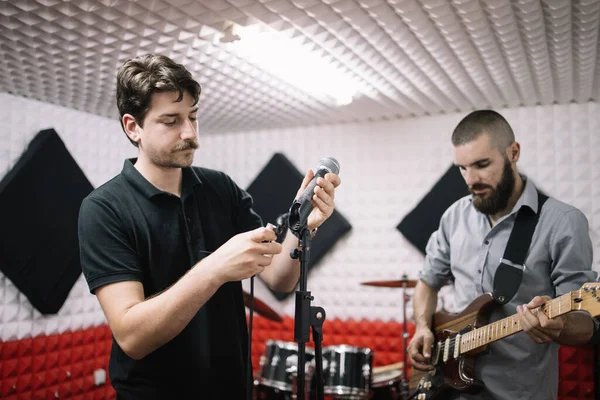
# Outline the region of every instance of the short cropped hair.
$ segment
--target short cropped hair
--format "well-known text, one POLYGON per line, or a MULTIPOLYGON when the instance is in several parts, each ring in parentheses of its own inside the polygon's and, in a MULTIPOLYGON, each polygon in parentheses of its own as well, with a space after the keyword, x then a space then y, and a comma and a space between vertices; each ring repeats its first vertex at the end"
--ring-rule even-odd
POLYGON ((495 111, 491 110, 478 110, 472 112, 462 119, 453 131, 452 138, 452 144, 456 147, 470 142, 476 139, 483 134, 488 134, 493 145, 497 147, 499 151, 503 151, 511 144, 515 141, 515 135, 510 125, 504 117, 495 111))

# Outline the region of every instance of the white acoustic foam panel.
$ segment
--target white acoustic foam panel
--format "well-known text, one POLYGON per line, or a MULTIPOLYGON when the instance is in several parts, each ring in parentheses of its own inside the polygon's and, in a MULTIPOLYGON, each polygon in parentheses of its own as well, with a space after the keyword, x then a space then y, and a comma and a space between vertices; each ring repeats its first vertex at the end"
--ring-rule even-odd
MULTIPOLYGON (((4 176, 13 166, 33 137, 41 130, 49 128, 55 129, 72 155, 95 188, 120 171, 124 158, 134 156, 137 152, 128 142, 117 120, 110 120, 106 118, 49 104, 0 93, 0 176, 4 176)), ((5 341, 90 327, 105 323, 104 316, 95 297, 90 294, 82 275, 71 291, 64 305, 57 315, 47 316, 40 314, 8 279, 0 273, 0 340, 5 341)))
MULTIPOLYGON (((412 279, 417 277, 424 258, 395 228, 398 221, 416 205, 453 161, 449 134, 464 114, 367 124, 349 124, 216 135, 200 135, 200 144, 194 164, 220 169, 230 174, 242 188, 247 187, 274 152, 282 152, 302 171, 315 167, 318 159, 324 156, 334 156, 340 160, 342 185, 336 192, 336 205, 354 227, 310 273, 308 288, 315 297, 313 304, 324 307, 328 318, 376 319, 401 321, 402 298, 400 290, 362 286, 360 281, 398 279, 404 272, 412 279)), ((513 126, 522 147, 521 169, 550 194, 581 208, 589 219, 596 258, 594 268, 599 271, 600 234, 600 105, 592 103, 581 105, 534 107, 500 110, 513 126)), ((120 172, 124 158, 136 156, 136 149, 129 144, 117 121, 0 93, 0 176, 4 175, 14 163, 29 141, 39 130, 52 127, 59 133, 67 147, 95 187, 120 172)), ((58 315, 49 317, 40 315, 3 275, 0 279, 0 340, 5 341, 93 326, 106 322, 95 297, 89 294, 85 281, 81 277, 58 315)), ((282 314, 294 316, 293 296, 280 304, 275 300, 260 280, 256 280, 256 295, 282 314)), ((441 298, 446 307, 452 309, 452 290, 447 286, 441 298)), ((407 308, 411 317, 412 302, 407 308)))
POLYGON ((199 121, 207 132, 230 132, 331 123, 387 120, 399 117, 435 115, 470 110, 474 107, 502 107, 580 103, 600 98, 600 65, 598 31, 600 20, 600 2, 596 0, 451 0, 160 0, 146 1, 124 0, 0 0, 0 91, 106 116, 116 115, 114 81, 117 69, 127 58, 149 52, 162 53, 188 66, 202 83, 206 99, 199 121), (236 55, 232 45, 219 42, 225 20, 245 27, 268 26, 318 54, 359 84, 357 99, 349 106, 339 108, 288 84, 236 55))
MULTIPOLYGON (((336 193, 336 205, 354 227, 310 273, 308 286, 315 297, 314 304, 324 306, 330 317, 401 320, 401 292, 397 289, 363 287, 360 282, 371 280, 399 279, 403 272, 416 279, 424 258, 395 228, 396 224, 415 206, 452 163, 451 131, 465 114, 452 115, 372 124, 352 124, 210 136, 203 139, 196 159, 198 163, 226 170, 245 188, 274 152, 282 152, 302 171, 315 167, 320 157, 333 156, 340 160, 342 185, 336 193)), ((522 157, 518 167, 546 192, 581 209, 589 219, 596 260, 593 268, 600 270, 598 259, 600 248, 600 162, 599 104, 590 103, 585 105, 545 106, 500 110, 512 124, 522 148, 522 157)), ((294 297, 279 305, 259 282, 257 293, 285 314, 294 315, 294 297)), ((451 289, 445 287, 443 299, 447 308, 453 307, 451 289)))

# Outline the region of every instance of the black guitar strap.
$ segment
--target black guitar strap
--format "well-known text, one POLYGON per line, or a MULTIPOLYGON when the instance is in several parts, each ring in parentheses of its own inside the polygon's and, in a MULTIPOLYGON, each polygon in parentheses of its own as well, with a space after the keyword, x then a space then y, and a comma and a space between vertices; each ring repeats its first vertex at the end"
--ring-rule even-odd
POLYGON ((495 300, 502 305, 508 303, 515 295, 521 283, 524 269, 526 268, 525 261, 538 220, 543 205, 548 197, 538 191, 538 214, 534 213, 531 208, 523 206, 519 210, 503 256, 497 269, 494 278, 494 286, 493 295, 495 300))

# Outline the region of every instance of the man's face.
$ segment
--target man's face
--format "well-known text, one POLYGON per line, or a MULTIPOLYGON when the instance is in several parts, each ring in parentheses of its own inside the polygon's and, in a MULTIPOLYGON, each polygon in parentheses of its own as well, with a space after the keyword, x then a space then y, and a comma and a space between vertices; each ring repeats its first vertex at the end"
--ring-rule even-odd
POLYGON ((191 166, 194 156, 195 149, 198 148, 197 127, 197 115, 198 108, 190 94, 185 92, 182 100, 177 103, 178 92, 161 92, 152 94, 150 107, 145 117, 140 137, 139 147, 154 165, 165 168, 182 168, 191 166))
POLYGON ((489 135, 483 134, 472 141, 454 148, 454 155, 455 163, 459 168, 470 192, 473 196, 473 203, 476 209, 485 214, 492 215, 504 210, 507 206, 515 186, 515 174, 507 155, 491 144, 489 135))

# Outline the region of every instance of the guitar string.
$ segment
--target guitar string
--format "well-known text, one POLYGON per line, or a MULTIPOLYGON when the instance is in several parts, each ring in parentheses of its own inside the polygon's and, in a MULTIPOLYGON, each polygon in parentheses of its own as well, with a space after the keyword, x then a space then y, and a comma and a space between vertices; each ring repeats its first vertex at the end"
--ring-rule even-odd
MULTIPOLYGON (((465 344, 466 344, 472 340, 479 340, 483 339, 485 343, 481 344, 478 343, 475 347, 479 347, 488 343, 488 340, 492 340, 492 336, 496 337, 498 328, 501 322, 501 338, 508 336, 503 334, 505 329, 506 331, 511 324, 506 324, 506 328, 504 323, 508 323, 508 320, 514 318, 515 314, 512 315, 479 328, 475 328, 461 335, 461 341, 466 335, 475 336, 475 332, 481 331, 487 327, 488 331, 488 338, 486 339, 485 335, 481 338, 475 337, 469 338, 465 344), (496 325, 499 325, 495 327, 496 333, 491 336, 489 332, 490 328, 496 325)), ((556 305, 562 306, 563 297, 566 296, 561 296, 551 300, 540 307, 540 309, 546 313, 547 311, 551 311, 552 307, 556 305)), ((440 352, 445 351, 447 345, 451 350, 455 351, 456 350, 451 348, 456 345, 456 340, 457 334, 450 339, 449 343, 446 343, 446 341, 441 342, 440 346, 440 352)), ((516 322, 519 326, 517 333, 521 330, 519 321, 516 322)), ((568 302, 570 302, 568 298, 564 298, 568 302)), ((516 332, 513 330, 511 334, 516 332)), ((495 328, 490 329, 492 330, 495 328)))

